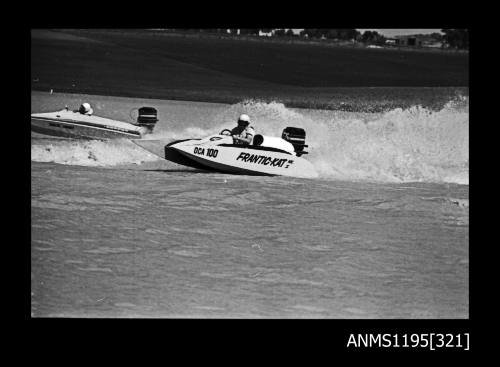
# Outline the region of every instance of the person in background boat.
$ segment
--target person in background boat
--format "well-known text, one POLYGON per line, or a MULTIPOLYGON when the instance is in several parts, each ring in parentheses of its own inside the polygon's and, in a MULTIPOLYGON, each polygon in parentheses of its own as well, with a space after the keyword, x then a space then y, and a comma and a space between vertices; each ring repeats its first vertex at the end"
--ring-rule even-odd
POLYGON ((233 138, 235 144, 247 145, 251 144, 253 138, 255 134, 255 132, 252 126, 250 126, 250 119, 248 115, 242 114, 237 121, 238 125, 230 131, 233 138))
POLYGON ((83 103, 78 110, 73 111, 76 112, 78 112, 82 114, 90 116, 93 114, 93 110, 90 105, 89 103, 83 103))

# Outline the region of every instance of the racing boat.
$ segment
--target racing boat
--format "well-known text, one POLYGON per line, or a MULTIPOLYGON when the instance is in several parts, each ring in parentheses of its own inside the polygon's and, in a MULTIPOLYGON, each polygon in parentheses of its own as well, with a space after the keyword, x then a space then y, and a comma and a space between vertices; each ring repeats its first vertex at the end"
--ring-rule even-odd
POLYGON ((139 146, 165 159, 175 163, 199 169, 216 171, 235 174, 260 175, 277 175, 308 178, 313 178, 319 176, 312 164, 300 156, 308 153, 303 149, 308 146, 305 143, 305 131, 300 128, 288 127, 283 130, 281 138, 266 136, 258 134, 254 136, 252 144, 248 145, 235 144, 229 130, 225 129, 218 134, 212 135, 202 139, 177 140, 169 143, 163 140, 147 140, 133 141, 139 146))
POLYGON ((61 137, 83 139, 112 139, 117 138, 138 139, 152 132, 157 121, 157 112, 155 108, 149 107, 145 107, 139 108, 139 112, 136 123, 124 122, 96 116, 83 114, 78 111, 71 111, 66 106, 64 110, 53 112, 31 114, 31 130, 40 134, 61 137))

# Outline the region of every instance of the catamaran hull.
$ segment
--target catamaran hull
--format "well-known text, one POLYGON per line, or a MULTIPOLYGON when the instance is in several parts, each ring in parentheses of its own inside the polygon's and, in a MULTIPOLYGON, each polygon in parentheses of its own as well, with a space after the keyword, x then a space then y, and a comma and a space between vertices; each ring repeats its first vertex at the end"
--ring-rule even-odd
POLYGON ((142 137, 140 132, 133 130, 119 129, 115 127, 109 127, 89 124, 76 121, 68 121, 60 119, 53 119, 41 117, 37 117, 31 116, 31 130, 39 134, 62 137, 80 139, 115 139, 119 138, 134 139, 138 139, 142 137))
POLYGON ((77 111, 72 111, 67 108, 59 111, 42 113, 37 113, 31 114, 31 128, 35 133, 52 136, 82 139, 101 139, 103 140, 121 138, 132 139, 140 139, 145 135, 151 133, 157 121, 157 112, 155 108, 151 107, 142 107, 138 109, 137 123, 132 123, 120 121, 98 116, 81 114, 77 111))
POLYGON ((163 158, 178 164, 195 168, 235 174, 258 175, 267 175, 272 176, 276 175, 307 178, 319 177, 311 163, 300 157, 284 152, 267 150, 263 147, 243 146, 237 146, 229 144, 221 145, 207 144, 198 140, 191 140, 167 144, 161 141, 143 140, 134 142, 145 149, 163 158))

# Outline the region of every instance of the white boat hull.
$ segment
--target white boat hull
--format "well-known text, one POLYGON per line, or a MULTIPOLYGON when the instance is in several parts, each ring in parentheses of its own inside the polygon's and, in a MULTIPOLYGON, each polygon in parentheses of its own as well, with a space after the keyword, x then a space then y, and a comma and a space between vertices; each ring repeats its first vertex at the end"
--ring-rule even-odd
POLYGON ((236 174, 259 175, 276 175, 307 178, 319 177, 312 164, 306 160, 284 151, 260 146, 236 146, 232 144, 232 138, 226 136, 216 135, 204 139, 190 140, 167 144, 163 141, 143 140, 134 143, 161 157, 176 163, 197 168, 236 174))
POLYGON ((114 139, 118 138, 137 139, 142 138, 146 131, 146 129, 130 123, 113 120, 96 116, 88 116, 64 110, 59 112, 31 114, 31 130, 36 133, 46 135, 61 137, 84 139, 114 139))

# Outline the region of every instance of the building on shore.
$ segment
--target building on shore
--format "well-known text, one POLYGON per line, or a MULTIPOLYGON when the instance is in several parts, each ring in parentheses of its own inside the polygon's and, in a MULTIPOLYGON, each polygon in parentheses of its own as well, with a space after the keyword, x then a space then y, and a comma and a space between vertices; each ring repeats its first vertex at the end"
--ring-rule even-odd
POLYGON ((423 42, 422 41, 418 36, 395 36, 395 45, 397 46, 410 47, 422 47, 423 42))
POLYGON ((257 35, 262 36, 270 37, 274 35, 274 31, 264 32, 261 30, 259 30, 259 34, 257 35))

